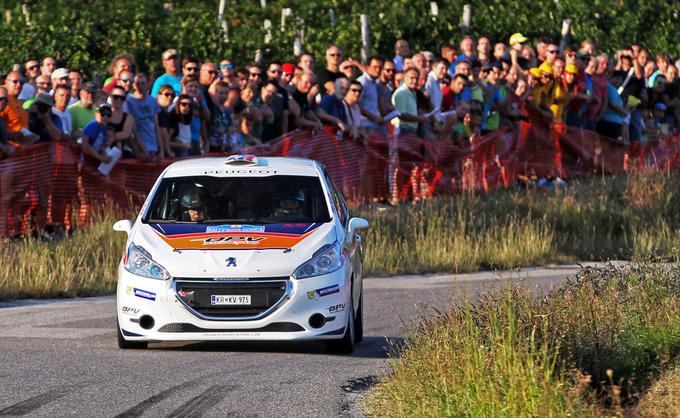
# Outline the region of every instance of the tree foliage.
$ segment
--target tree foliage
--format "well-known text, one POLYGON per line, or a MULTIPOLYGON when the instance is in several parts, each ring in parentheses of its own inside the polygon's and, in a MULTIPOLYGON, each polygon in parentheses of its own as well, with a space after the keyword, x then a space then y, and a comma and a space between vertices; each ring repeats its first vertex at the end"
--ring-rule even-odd
POLYGON ((292 60, 295 37, 303 34, 303 48, 321 56, 326 46, 332 42, 339 44, 348 56, 359 57, 361 47, 360 14, 368 15, 371 28, 371 53, 392 56, 394 40, 407 38, 413 50, 438 50, 443 43, 457 43, 462 35, 459 25, 464 3, 472 4, 472 36, 487 35, 494 41, 506 41, 511 33, 520 32, 534 40, 540 36, 549 36, 558 40, 562 19, 573 19, 572 38, 574 43, 589 38, 595 40, 598 50, 610 52, 637 41, 654 52, 666 51, 674 58, 680 57, 680 3, 676 0, 667 2, 638 0, 536 0, 529 2, 514 0, 438 0, 438 15, 432 16, 429 0, 393 0, 389 3, 364 0, 306 0, 268 1, 265 8, 256 0, 244 1, 228 0, 225 16, 228 24, 228 43, 218 21, 218 0, 201 1, 171 0, 86 0, 14 1, 0 0, 4 14, 0 22, 0 69, 6 70, 13 64, 49 54, 91 75, 96 72, 103 76, 109 61, 117 52, 126 51, 133 54, 142 68, 151 71, 160 70, 160 54, 167 48, 177 48, 181 54, 216 60, 229 57, 241 63, 253 60, 259 48, 265 61, 271 59, 292 60), (265 18, 271 21, 271 42, 265 43, 265 18), (283 8, 291 8, 291 13, 286 19, 285 29, 280 27, 283 8))

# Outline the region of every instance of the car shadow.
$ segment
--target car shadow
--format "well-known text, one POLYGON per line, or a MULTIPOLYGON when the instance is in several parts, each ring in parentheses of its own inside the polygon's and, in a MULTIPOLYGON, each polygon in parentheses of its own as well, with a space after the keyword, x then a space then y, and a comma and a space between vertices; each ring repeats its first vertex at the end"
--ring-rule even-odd
POLYGON ((323 342, 317 341, 296 342, 280 341, 216 341, 204 342, 150 343, 149 348, 157 350, 172 351, 232 352, 281 353, 320 354, 324 355, 345 356, 359 358, 385 358, 397 356, 400 348, 404 342, 403 337, 368 336, 364 336, 363 341, 356 346, 352 354, 338 354, 327 351, 323 342))

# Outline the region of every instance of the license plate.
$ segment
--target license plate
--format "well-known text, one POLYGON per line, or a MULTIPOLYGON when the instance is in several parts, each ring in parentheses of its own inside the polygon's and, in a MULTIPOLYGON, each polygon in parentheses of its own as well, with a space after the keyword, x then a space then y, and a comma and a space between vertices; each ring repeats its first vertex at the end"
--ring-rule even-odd
POLYGON ((251 295, 211 295, 211 305, 251 305, 251 295))

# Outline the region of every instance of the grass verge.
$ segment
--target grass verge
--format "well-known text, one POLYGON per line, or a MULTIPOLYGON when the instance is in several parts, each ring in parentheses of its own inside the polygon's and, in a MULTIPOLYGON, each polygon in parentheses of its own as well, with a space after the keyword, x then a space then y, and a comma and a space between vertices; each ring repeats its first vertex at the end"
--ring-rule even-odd
MULTIPOLYGON (((631 409, 668 363, 680 354, 680 266, 646 262, 630 266, 584 269, 573 282, 539 300, 526 290, 510 289, 489 294, 479 302, 458 307, 423 322, 413 331, 405 344, 390 361, 393 368, 369 394, 366 405, 369 412, 377 416, 600 416, 609 412, 621 416, 631 409)), ((666 396, 649 402, 654 405, 664 405, 675 400, 666 396)))

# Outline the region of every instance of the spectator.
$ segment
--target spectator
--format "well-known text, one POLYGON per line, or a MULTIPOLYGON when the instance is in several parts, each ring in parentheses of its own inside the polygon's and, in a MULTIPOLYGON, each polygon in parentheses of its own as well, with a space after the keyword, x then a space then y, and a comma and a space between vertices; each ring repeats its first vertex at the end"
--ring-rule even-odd
POLYGON ((395 56, 393 59, 394 66, 396 71, 404 71, 405 68, 404 63, 404 59, 410 56, 410 48, 408 42, 404 39, 400 39, 395 42, 395 56))
POLYGON ((278 84, 276 80, 267 80, 262 85, 260 91, 260 100, 261 104, 260 109, 262 113, 262 132, 260 136, 263 142, 267 142, 281 134, 275 136, 272 132, 276 129, 274 125, 280 126, 282 112, 281 108, 283 100, 278 90, 278 84))
POLYGON ((339 69, 340 62, 342 61, 342 50, 336 45, 330 45, 326 51, 326 60, 327 64, 326 68, 320 71, 317 76, 317 81, 321 95, 325 93, 328 88, 332 89, 334 85, 334 81, 342 75, 339 69))
POLYGON ((551 42, 550 38, 544 37, 540 37, 536 45, 536 54, 537 62, 538 66, 547 60, 548 52, 547 54, 548 47, 551 42))
POLYGON ((121 76, 121 72, 126 71, 132 73, 134 66, 134 59, 129 53, 118 53, 112 60, 108 68, 108 72, 112 75, 104 82, 103 90, 106 94, 110 94, 112 89, 117 86, 121 76))
POLYGON ((480 36, 477 41, 477 57, 483 65, 489 64, 492 60, 490 55, 491 49, 490 42, 488 38, 484 36, 480 36))
POLYGON ((225 151, 229 141, 230 129, 232 126, 232 119, 231 110, 225 105, 228 99, 230 87, 225 81, 217 81, 211 88, 211 92, 209 98, 212 110, 210 119, 207 124, 208 140, 210 151, 225 151))
POLYGON ((415 53, 411 58, 411 62, 410 60, 411 65, 408 65, 407 68, 413 67, 419 70, 421 70, 425 69, 425 58, 423 54, 421 53, 415 53))
POLYGON ((82 153, 95 159, 102 163, 107 163, 111 161, 111 157, 107 155, 107 150, 112 142, 107 130, 109 121, 112 115, 111 105, 105 103, 98 105, 95 111, 95 120, 91 121, 85 128, 81 145, 82 153))
POLYGON ((119 77, 116 83, 116 87, 120 87, 125 90, 128 95, 132 90, 133 85, 134 81, 134 75, 131 71, 127 70, 123 70, 119 73, 119 77))
POLYGON ((8 101, 4 109, 0 114, 0 118, 4 119, 5 128, 7 129, 10 142, 15 147, 26 145, 34 142, 39 138, 34 135, 22 130, 23 129, 28 129, 29 115, 22 107, 21 101, 17 100, 23 85, 23 77, 21 73, 17 71, 11 71, 5 79, 5 86, 8 96, 8 101))
POLYGON ((82 136, 82 133, 85 126, 94 119, 94 102, 97 90, 96 85, 92 82, 85 82, 79 93, 79 101, 68 107, 72 122, 72 131, 73 137, 78 138, 82 136))
MULTIPOLYGON (((165 145, 159 133, 158 116, 161 110, 159 105, 153 98, 148 96, 148 79, 144 73, 135 74, 133 86, 133 92, 127 96, 126 101, 129 113, 134 119, 137 130, 137 135, 139 136, 143 151, 149 154, 152 159, 165 159, 165 145)), ((176 59, 176 57, 164 55, 171 59, 176 59)))
POLYGON ((274 61, 269 64, 267 71, 267 75, 268 81, 272 81, 277 90, 275 94, 270 97, 265 93, 267 97, 267 102, 272 111, 273 118, 271 123, 266 123, 263 127, 262 141, 266 143, 288 131, 288 127, 289 105, 290 99, 288 90, 281 85, 282 70, 279 62, 274 61))
POLYGON ((185 57, 182 61, 182 72, 184 76, 193 76, 198 78, 199 74, 199 60, 194 57, 185 57))
POLYGON ((193 75, 186 75, 182 80, 181 84, 182 88, 181 92, 191 97, 192 103, 193 117, 191 123, 192 144, 191 155, 199 155, 204 151, 208 149, 207 136, 207 128, 206 124, 210 117, 210 113, 201 95, 197 76, 193 75))
MULTIPOLYGON (((209 98, 209 88, 218 78, 219 73, 215 64, 209 61, 201 63, 199 75, 199 80, 202 96, 209 103, 208 96, 209 98)), ((211 105, 209 104, 207 109, 211 109, 211 105)))
POLYGON ((155 80, 151 93, 151 97, 156 97, 158 90, 161 85, 170 85, 174 90, 176 95, 181 92, 181 83, 183 76, 179 68, 179 57, 177 51, 174 49, 169 49, 162 53, 162 61, 165 72, 155 80))
POLYGON ((361 120, 361 109, 359 104, 362 92, 362 84, 357 81, 352 81, 346 94, 343 101, 346 107, 347 123, 344 137, 355 140, 360 140, 364 146, 367 146, 367 139, 363 132, 360 130, 361 120))
POLYGON ((36 79, 36 87, 35 91, 36 91, 35 95, 29 98, 23 102, 23 108, 27 110, 34 101, 35 97, 40 93, 49 93, 51 90, 51 85, 50 78, 45 75, 39 75, 36 79))
POLYGON ((511 48, 509 53, 512 67, 518 71, 523 74, 525 70, 530 67, 529 59, 522 54, 524 47, 524 43, 528 40, 525 36, 520 33, 515 33, 510 37, 509 42, 510 48, 511 48))
POLYGON ((432 71, 427 76, 427 80, 425 86, 425 91, 429 97, 435 110, 441 110, 442 106, 442 99, 441 82, 443 81, 448 69, 449 65, 444 59, 438 59, 435 64, 432 71))
POLYGON ((298 113, 293 114, 295 121, 295 126, 298 127, 319 128, 323 126, 315 113, 316 103, 309 96, 314 80, 314 74, 308 71, 304 71, 296 78, 294 88, 292 93, 292 97, 296 103, 299 109, 298 113))
POLYGON ((227 59, 223 59, 219 64, 219 68, 220 72, 219 77, 224 81, 231 84, 235 73, 234 65, 231 60, 227 59))
POLYGON ((349 116, 347 112, 348 110, 343 101, 350 87, 350 81, 345 77, 340 77, 334 81, 334 94, 325 94, 322 98, 321 102, 317 111, 319 118, 326 125, 331 126, 341 135, 345 134, 350 135, 348 128, 348 120, 349 116))
POLYGON ((457 108, 455 107, 460 104, 463 98, 462 94, 466 88, 468 80, 464 74, 460 73, 454 76, 448 86, 442 87, 442 97, 441 110, 444 112, 457 108))
MULTIPOLYGON (((69 73, 68 69, 64 68, 58 68, 52 72, 51 76, 52 90, 51 95, 57 86, 65 86, 69 87, 70 80, 69 77, 69 73)), ((70 94, 70 87, 69 92, 70 94)))
POLYGON ((67 110, 70 98, 70 89, 65 85, 57 85, 54 91, 53 97, 54 99, 54 105, 52 108, 52 112, 59 118, 60 122, 58 126, 64 137, 69 137, 72 132, 72 122, 71 113, 67 110))
POLYGON ((40 66, 38 60, 28 60, 24 66, 26 79, 21 92, 18 99, 23 102, 34 97, 36 93, 36 79, 40 74, 40 66))
POLYGON ((427 70, 425 71, 429 73, 432 69, 435 59, 435 58, 434 54, 430 51, 422 51, 421 54, 423 55, 424 59, 424 64, 423 69, 427 70))
POLYGON ((70 91, 69 106, 73 105, 78 102, 80 95, 79 94, 83 84, 83 78, 79 70, 71 68, 73 69, 69 69, 69 84, 71 89, 70 91))
POLYGON ((546 51, 546 58, 544 62, 546 62, 552 65, 559 55, 559 49, 558 45, 551 43, 547 46, 546 51))
POLYGON ((360 125, 363 130, 368 133, 373 132, 381 132, 384 124, 380 110, 378 84, 379 84, 378 78, 380 77, 383 67, 383 61, 380 57, 374 56, 369 59, 369 64, 364 74, 356 80, 361 84, 363 91, 360 97, 360 104, 362 117, 360 125))
MULTIPOLYGON (((58 116, 53 113, 54 100, 48 93, 40 93, 35 97, 35 102, 29 110, 29 119, 28 124, 29 130, 37 135, 40 141, 46 142, 59 140, 63 134, 61 127, 61 121, 58 116)), ((60 88, 62 101, 66 102, 67 90, 60 88)))
MULTIPOLYGON (((143 149, 138 139, 133 132, 134 124, 133 119, 124 109, 127 95, 125 91, 122 87, 119 86, 112 88, 110 97, 112 114, 108 122, 107 129, 109 130, 110 142, 122 150, 124 158, 133 156, 142 161, 148 161, 149 157, 143 149)), ((172 92, 172 87, 166 87, 172 92)))
POLYGON ((43 58, 41 65, 40 73, 43 75, 50 77, 55 69, 57 64, 56 60, 50 56, 47 56, 43 58))
POLYGON ((494 47, 494 49, 493 56, 495 60, 501 61, 501 60, 509 58, 509 54, 507 48, 507 46, 503 43, 496 43, 494 47))
POLYGON ((293 88, 292 81, 294 77, 295 73, 295 67, 290 63, 284 63, 281 67, 282 72, 280 81, 279 82, 280 86, 284 88, 290 92, 293 88))
POLYGON ((401 86, 397 88, 392 97, 392 102, 396 110, 400 111, 400 116, 392 120, 392 123, 399 133, 414 134, 417 132, 419 122, 425 122, 426 118, 418 113, 417 96, 416 92, 418 87, 419 71, 414 68, 409 68, 404 74, 404 82, 401 86))
POLYGON ((503 108, 507 94, 500 80, 501 65, 498 61, 494 61, 487 69, 485 78, 482 80, 483 84, 484 94, 482 121, 481 129, 483 134, 498 129, 500 122, 500 115, 503 110, 503 108))
MULTIPOLYGON (((158 94, 156 97, 157 102, 161 110, 158 114, 159 134, 162 143, 170 143, 169 128, 170 128, 169 121, 170 114, 174 108, 175 95, 174 90, 170 85, 164 85, 159 88, 158 94)), ((151 158, 146 154, 142 154, 142 147, 139 146, 138 150, 133 150, 136 155, 142 155, 146 159, 151 158)), ((116 109, 114 105, 114 114, 113 118, 116 119, 116 109)), ((133 138, 137 141, 137 137, 133 134, 133 138)), ((126 94, 124 89, 122 93, 126 94)))
MULTIPOLYGON (((447 62, 452 63, 456 60, 457 57, 455 47, 452 46, 454 45, 448 44, 444 44, 440 49, 440 53, 441 57, 447 60, 447 62)), ((453 70, 449 69, 449 73, 453 76, 452 71, 453 70)))
POLYGON ((474 54, 475 49, 475 45, 473 40, 471 36, 466 35, 460 42, 460 53, 457 58, 452 64, 455 66, 457 64, 461 61, 465 59, 471 62, 474 60, 477 60, 477 58, 474 54))
POLYGON ((169 115, 169 123, 168 130, 170 146, 176 156, 184 157, 189 155, 192 150, 194 141, 192 131, 192 122, 194 118, 193 102, 193 98, 187 94, 183 93, 177 97, 176 105, 169 115))
POLYGON ((618 90, 627 74, 626 72, 618 70, 613 73, 607 86, 607 106, 602 116, 597 125, 597 132, 604 136, 606 136, 619 142, 627 142, 626 131, 624 128, 624 124, 629 114, 625 108, 624 101, 618 91, 618 90))
MULTIPOLYGON (((299 59, 298 66, 304 71, 314 72, 315 62, 315 58, 313 54, 309 52, 305 52, 301 54, 299 59)), ((339 58, 338 61, 339 63, 339 58)))
MULTIPOLYGON (((0 118, 0 159, 6 156, 10 155, 14 153, 15 149, 9 142, 9 134, 5 125, 4 119, 0 118)), ((8 101, 9 99, 7 90, 4 86, 0 86, 0 114, 2 114, 7 106, 8 101)))

